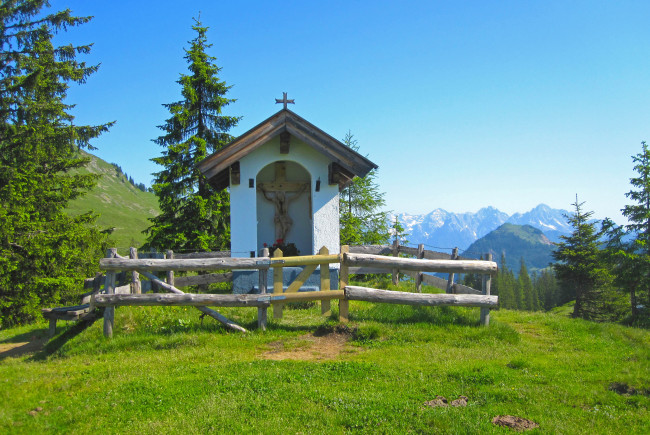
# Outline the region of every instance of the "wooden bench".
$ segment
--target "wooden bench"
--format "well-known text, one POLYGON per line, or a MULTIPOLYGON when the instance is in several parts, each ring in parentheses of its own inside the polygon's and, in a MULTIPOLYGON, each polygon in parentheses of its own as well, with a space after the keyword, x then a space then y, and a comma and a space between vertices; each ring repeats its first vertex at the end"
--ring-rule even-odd
MULTIPOLYGON (((90 301, 93 295, 100 293, 106 277, 99 272, 94 278, 88 278, 84 280, 84 289, 93 289, 80 295, 80 304, 75 306, 51 308, 46 308, 42 309, 42 314, 44 318, 49 319, 49 337, 53 337, 56 333, 56 324, 58 320, 76 321, 93 318, 96 314, 90 310, 90 301)), ((130 293, 130 285, 115 288, 117 294, 126 294, 130 293)))

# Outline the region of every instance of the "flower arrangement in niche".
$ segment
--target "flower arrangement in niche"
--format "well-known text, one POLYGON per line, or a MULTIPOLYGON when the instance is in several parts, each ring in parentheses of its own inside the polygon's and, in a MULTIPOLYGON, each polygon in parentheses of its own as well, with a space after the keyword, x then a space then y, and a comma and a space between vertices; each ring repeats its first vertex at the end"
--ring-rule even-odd
POLYGON ((273 245, 269 247, 265 242, 263 247, 268 247, 270 256, 273 257, 273 254, 276 249, 280 249, 282 252, 284 257, 297 256, 301 253, 300 252, 294 243, 284 243, 284 239, 277 239, 273 245))

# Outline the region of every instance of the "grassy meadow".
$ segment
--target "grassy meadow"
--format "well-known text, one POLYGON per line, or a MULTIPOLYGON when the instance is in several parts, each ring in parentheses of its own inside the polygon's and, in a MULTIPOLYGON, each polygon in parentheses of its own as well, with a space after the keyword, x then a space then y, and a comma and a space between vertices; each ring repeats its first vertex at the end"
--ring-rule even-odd
POLYGON ((495 416, 508 415, 529 419, 539 425, 535 433, 650 433, 650 331, 618 325, 592 323, 553 313, 492 311, 490 327, 479 327, 479 308, 429 308, 350 302, 350 324, 341 326, 334 317, 323 318, 317 305, 287 307, 281 320, 270 319, 268 331, 256 330, 256 308, 235 308, 218 310, 251 330, 246 334, 227 332, 209 318, 201 320, 197 309, 180 307, 124 307, 116 310, 114 339, 103 338, 101 319, 88 327, 62 322, 57 336, 35 353, 19 353, 8 349, 45 339, 47 324, 41 323, 0 332, 0 433, 198 433, 215 432, 250 433, 506 433, 514 431, 491 423, 495 416), (449 401, 467 396, 467 406, 426 406, 439 395, 449 401))

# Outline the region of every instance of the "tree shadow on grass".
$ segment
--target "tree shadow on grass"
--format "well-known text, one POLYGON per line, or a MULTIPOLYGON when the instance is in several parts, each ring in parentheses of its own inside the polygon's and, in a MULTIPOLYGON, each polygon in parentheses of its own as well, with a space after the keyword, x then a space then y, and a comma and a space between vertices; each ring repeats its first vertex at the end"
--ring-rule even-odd
POLYGON ((36 352, 42 349, 48 339, 48 328, 36 328, 24 333, 15 335, 4 340, 0 341, 0 361, 10 357, 17 357, 36 352))

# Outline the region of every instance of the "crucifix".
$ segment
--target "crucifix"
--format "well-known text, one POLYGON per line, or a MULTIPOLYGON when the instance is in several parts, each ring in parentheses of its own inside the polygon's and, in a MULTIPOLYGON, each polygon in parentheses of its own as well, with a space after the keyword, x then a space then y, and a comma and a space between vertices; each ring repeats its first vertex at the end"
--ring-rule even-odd
POLYGON ((279 161, 275 163, 275 180, 272 182, 265 182, 257 184, 257 191, 261 192, 264 198, 274 204, 275 208, 274 223, 275 221, 275 233, 276 241, 279 240, 286 242, 286 237, 291 228, 293 221, 288 212, 290 203, 297 199, 299 196, 309 188, 309 183, 304 182, 286 181, 286 162, 279 161))
POLYGON ((295 104, 295 99, 287 99, 287 92, 283 92, 283 98, 281 99, 274 99, 276 100, 276 104, 282 103, 284 107, 282 108, 287 109, 287 104, 295 104))

